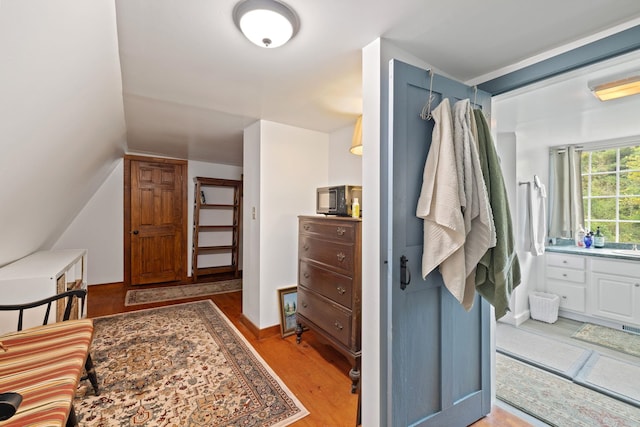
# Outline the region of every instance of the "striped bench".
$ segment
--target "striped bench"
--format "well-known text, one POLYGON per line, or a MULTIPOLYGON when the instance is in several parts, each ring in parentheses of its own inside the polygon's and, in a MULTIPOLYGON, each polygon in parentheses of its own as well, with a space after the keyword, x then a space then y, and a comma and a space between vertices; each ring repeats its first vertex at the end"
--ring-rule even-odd
POLYGON ((93 334, 93 323, 91 319, 67 321, 28 329, 22 331, 0 336, 0 391, 5 392, 9 391, 20 393, 23 399, 15 415, 6 421, 0 422, 0 426, 65 426, 69 418, 72 425, 76 422, 72 403, 80 379, 83 373, 93 334))

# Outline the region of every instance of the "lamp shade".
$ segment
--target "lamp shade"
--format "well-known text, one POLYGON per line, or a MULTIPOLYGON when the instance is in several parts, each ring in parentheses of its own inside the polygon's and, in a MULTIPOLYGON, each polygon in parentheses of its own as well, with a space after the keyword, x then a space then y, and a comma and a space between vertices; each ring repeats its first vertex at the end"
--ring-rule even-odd
POLYGON ((356 155, 362 155, 363 150, 362 141, 362 115, 357 120, 355 126, 352 139, 352 143, 350 148, 350 152, 356 155))
POLYGON ((299 20, 296 14, 290 7, 276 0, 244 0, 236 5, 233 12, 233 18, 236 25, 247 38, 253 43, 261 47, 268 48, 275 48, 283 45, 293 37, 297 32, 299 28, 299 20))

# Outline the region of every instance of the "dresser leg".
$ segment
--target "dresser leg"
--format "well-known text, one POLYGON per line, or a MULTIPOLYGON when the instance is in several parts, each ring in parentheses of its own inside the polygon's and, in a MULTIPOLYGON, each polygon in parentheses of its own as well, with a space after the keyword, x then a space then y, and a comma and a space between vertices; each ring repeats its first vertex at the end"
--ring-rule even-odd
POLYGON ((356 364, 349 372, 349 376, 352 381, 351 392, 353 395, 357 392, 359 381, 361 376, 358 364, 356 364))
POLYGON ((301 341, 301 337, 303 332, 303 327, 301 323, 296 323, 296 327, 295 331, 296 335, 296 342, 298 345, 301 341))

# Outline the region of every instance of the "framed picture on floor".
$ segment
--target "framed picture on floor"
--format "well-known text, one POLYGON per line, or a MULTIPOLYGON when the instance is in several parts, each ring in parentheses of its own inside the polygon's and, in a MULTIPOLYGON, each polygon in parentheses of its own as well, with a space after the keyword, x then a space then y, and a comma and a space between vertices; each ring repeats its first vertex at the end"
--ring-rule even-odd
POLYGON ((295 332, 296 324, 297 298, 297 286, 294 286, 286 288, 278 289, 279 298, 281 331, 282 337, 289 336, 295 332))

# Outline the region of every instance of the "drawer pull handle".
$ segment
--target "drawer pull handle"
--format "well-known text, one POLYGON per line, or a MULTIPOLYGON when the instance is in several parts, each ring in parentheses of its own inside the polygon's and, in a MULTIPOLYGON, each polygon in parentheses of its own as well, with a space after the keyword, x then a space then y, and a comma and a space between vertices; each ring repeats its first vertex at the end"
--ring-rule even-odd
POLYGON ((309 273, 305 271, 303 274, 304 278, 308 279, 310 276, 310 274, 309 273))
POLYGON ((309 249, 309 248, 308 244, 304 244, 303 247, 304 251, 308 251, 309 249))
POLYGON ((346 256, 343 252, 339 252, 338 254, 337 252, 337 258, 339 262, 343 262, 346 257, 346 256))
POLYGON ((308 304, 306 302, 302 302, 302 306, 305 308, 309 307, 308 306, 308 304))
MULTIPOLYGON (((341 286, 337 287, 337 292, 341 295, 345 294, 346 290, 344 287, 339 287, 341 286)), ((640 285, 636 285, 636 286, 640 286, 640 285)))
POLYGON ((307 231, 311 228, 309 224, 304 224, 306 225, 303 225, 304 230, 307 231))
POLYGON ((342 236, 344 235, 346 231, 345 228, 341 227, 337 227, 336 231, 338 236, 342 236))
POLYGON ((637 283, 633 286, 637 287, 640 287, 640 283, 637 283))
POLYGON ((567 260, 563 260, 563 263, 566 264, 567 264, 567 260))
POLYGON ((343 325, 340 322, 336 321, 335 320, 334 326, 337 330, 341 330, 343 329, 343 325))
POLYGON ((567 274, 565 273, 563 273, 563 277, 567 277, 567 274))
POLYGON ((567 296, 562 296, 563 299, 567 299, 567 296))

